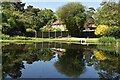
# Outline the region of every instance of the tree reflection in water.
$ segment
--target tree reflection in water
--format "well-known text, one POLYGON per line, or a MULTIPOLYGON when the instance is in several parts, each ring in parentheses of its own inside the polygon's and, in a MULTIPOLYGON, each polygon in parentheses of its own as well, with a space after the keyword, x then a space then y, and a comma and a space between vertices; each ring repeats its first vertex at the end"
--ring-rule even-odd
POLYGON ((53 58, 55 53, 50 49, 49 48, 45 49, 36 49, 32 48, 34 49, 29 49, 29 46, 26 50, 25 47, 27 46, 23 45, 21 45, 11 44, 7 46, 3 46, 2 49, 3 50, 2 53, 3 53, 2 56, 2 60, 3 58, 2 63, 3 67, 2 71, 3 75, 3 79, 7 77, 7 76, 11 76, 10 77, 15 79, 20 78, 22 74, 21 70, 25 68, 24 65, 23 61, 25 61, 29 64, 31 64, 36 61, 49 61, 53 58))
POLYGON ((105 56, 106 58, 106 60, 103 60, 99 61, 98 66, 98 67, 100 71, 99 73, 98 73, 101 78, 118 78, 116 79, 120 78, 120 61, 119 63, 120 57, 120 48, 116 48, 116 46, 115 45, 111 46, 113 45, 98 45, 97 48, 100 53, 101 50, 102 53, 101 54, 105 56))
MULTIPOLYGON (((97 47, 96 49, 95 47, 89 48, 91 47, 86 48, 83 46, 79 49, 75 49, 67 48, 64 53, 63 51, 61 56, 58 55, 58 59, 54 64, 55 68, 59 71, 58 72, 63 74, 68 77, 80 77, 81 74, 85 74, 84 73, 86 70, 86 66, 94 66, 94 67, 98 73, 100 78, 120 78, 120 61, 119 63, 120 56, 118 55, 116 56, 115 54, 119 54, 120 51, 118 50, 107 50, 101 47, 97 47), (86 64, 88 65, 85 65, 86 64)), ((2 49, 2 62, 3 70, 2 68, 3 78, 5 78, 8 76, 9 76, 15 79, 20 78, 22 74, 22 69, 26 68, 25 67, 23 61, 25 61, 28 63, 26 64, 31 64, 36 61, 49 61, 54 58, 55 53, 52 49, 48 48, 42 49, 35 48, 34 49, 33 44, 29 45, 22 44, 16 45, 18 44, 9 44, 11 45, 3 46, 2 49)))
POLYGON ((116 53, 114 52, 109 52, 109 50, 106 54, 106 51, 99 51, 103 53, 99 53, 107 59, 103 60, 100 60, 96 61, 97 63, 95 66, 99 71, 100 69, 99 73, 98 73, 101 78, 117 78, 120 76, 119 69, 118 71, 119 67, 118 65, 120 64, 118 60, 119 58, 119 56, 116 56, 113 54, 110 53, 116 53))
POLYGON ((83 58, 83 50, 77 49, 66 49, 66 51, 60 58, 59 56, 59 60, 54 64, 57 70, 61 73, 67 75, 65 76, 74 77, 79 77, 81 73, 82 74, 84 72, 85 68, 85 66, 83 58))
POLYGON ((114 51, 109 51, 98 49, 93 49, 91 53, 91 50, 86 51, 86 49, 84 53, 85 59, 86 61, 88 66, 92 66, 93 65, 94 66, 96 70, 98 70, 99 77, 104 79, 105 78, 120 78, 120 67, 119 69, 120 64, 119 60, 120 56, 116 56, 116 54, 119 54, 114 51))

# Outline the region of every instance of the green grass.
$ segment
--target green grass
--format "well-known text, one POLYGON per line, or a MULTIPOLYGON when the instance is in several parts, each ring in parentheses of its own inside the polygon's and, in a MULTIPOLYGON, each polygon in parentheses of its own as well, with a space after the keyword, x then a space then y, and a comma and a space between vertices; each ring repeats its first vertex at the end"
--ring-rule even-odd
MULTIPOLYGON (((3 40, 0 40, 0 42, 7 43, 26 43, 39 42, 56 42, 69 43, 74 43, 81 44, 81 40, 87 39, 86 40, 86 44, 100 44, 99 39, 100 38, 82 38, 70 37, 56 38, 37 38, 31 37, 17 36, 11 37, 7 35, 2 34, 4 35, 2 35, 3 40)), ((116 40, 120 42, 120 39, 118 39, 116 40)))
MULTIPOLYGON (((31 42, 29 43, 34 42, 56 42, 69 43, 81 43, 81 40, 84 38, 77 38, 73 37, 69 38, 34 38, 30 37, 32 38, 29 37, 29 40, 23 40, 19 39, 21 40, 11 37, 13 38, 9 40, 0 40, 0 41, 4 43, 8 42, 12 43, 17 42, 22 42, 27 43, 31 42)), ((98 39, 96 38, 90 38, 85 40, 87 41, 85 42, 92 44, 90 43, 94 43, 94 44, 98 42, 98 39)))

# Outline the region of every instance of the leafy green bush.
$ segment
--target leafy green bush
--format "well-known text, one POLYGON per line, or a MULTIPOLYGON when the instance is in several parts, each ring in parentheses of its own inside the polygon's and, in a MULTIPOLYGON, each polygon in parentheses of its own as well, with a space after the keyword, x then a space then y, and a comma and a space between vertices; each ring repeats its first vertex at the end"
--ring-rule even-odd
POLYGON ((1 36, 0 37, 4 40, 9 40, 10 38, 10 36, 9 35, 1 34, 1 36))
POLYGON ((21 40, 30 40, 32 38, 21 36, 15 36, 10 39, 21 40))
POLYGON ((105 44, 109 44, 116 43, 116 39, 113 37, 101 37, 100 39, 99 37, 99 42, 105 44))
POLYGON ((35 32, 35 30, 30 28, 28 28, 27 27, 26 32, 35 32))
POLYGON ((52 31, 61 31, 61 29, 59 28, 52 28, 51 32, 52 31))
POLYGON ((26 31, 26 36, 29 37, 35 37, 35 30, 30 28, 27 28, 26 31))
POLYGON ((40 29, 40 31, 45 32, 49 32, 51 30, 46 27, 48 26, 44 26, 44 27, 40 29))
POLYGON ((104 36, 108 36, 109 38, 109 36, 117 38, 120 38, 120 28, 118 27, 111 27, 109 28, 105 31, 104 36))
POLYGON ((104 33, 108 28, 108 26, 104 25, 100 25, 96 28, 95 33, 95 35, 99 35, 100 36, 104 34, 104 33))

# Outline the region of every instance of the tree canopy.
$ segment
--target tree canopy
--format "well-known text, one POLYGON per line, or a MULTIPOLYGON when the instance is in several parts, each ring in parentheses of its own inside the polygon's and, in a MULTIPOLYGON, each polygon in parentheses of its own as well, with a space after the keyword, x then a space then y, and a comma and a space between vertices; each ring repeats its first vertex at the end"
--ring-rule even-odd
POLYGON ((118 10, 119 8, 119 4, 118 3, 108 2, 110 3, 105 3, 101 5, 101 7, 97 9, 97 11, 95 15, 95 21, 97 25, 104 24, 102 25, 115 26, 120 26, 119 15, 117 14, 119 14, 118 10))
POLYGON ((78 36, 78 34, 82 29, 83 31, 83 27, 86 19, 85 10, 85 6, 84 6, 81 4, 77 2, 69 2, 71 3, 66 3, 68 4, 64 5, 57 10, 56 12, 59 18, 66 24, 66 28, 67 28, 70 34, 70 35, 74 36, 78 36))
POLYGON ((3 30, 2 28, 2 33, 7 34, 12 36, 13 35, 19 34, 20 35, 25 35, 27 27, 28 28, 30 28, 34 30, 39 31, 41 27, 42 27, 48 24, 51 24, 52 21, 56 20, 56 16, 55 16, 53 11, 50 9, 43 9, 35 8, 32 6, 31 5, 27 6, 26 10, 24 7, 25 7, 25 3, 19 2, 13 3, 15 2, 3 2, 2 5, 2 26, 3 30))

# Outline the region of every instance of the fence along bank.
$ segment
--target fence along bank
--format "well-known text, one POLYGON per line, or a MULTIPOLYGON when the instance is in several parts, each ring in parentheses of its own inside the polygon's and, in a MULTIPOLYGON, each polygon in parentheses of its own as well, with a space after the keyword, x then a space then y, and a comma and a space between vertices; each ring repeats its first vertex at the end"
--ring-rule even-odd
MULTIPOLYGON (((64 37, 68 37, 69 35, 68 31, 61 31, 47 32, 41 32, 39 31, 35 33, 26 33, 27 38, 28 37, 32 37, 43 38, 53 38, 64 37)), ((94 33, 94 30, 83 30, 83 31, 79 33, 79 38, 95 38, 96 37, 94 33)), ((73 35, 73 37, 74 37, 74 36, 73 35)))

